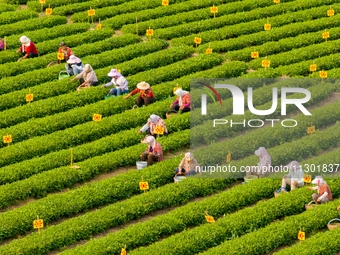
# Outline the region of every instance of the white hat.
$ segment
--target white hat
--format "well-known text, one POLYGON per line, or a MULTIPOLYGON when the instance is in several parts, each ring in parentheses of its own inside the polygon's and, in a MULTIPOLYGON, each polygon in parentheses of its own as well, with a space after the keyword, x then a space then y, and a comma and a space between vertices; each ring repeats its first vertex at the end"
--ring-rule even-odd
POLYGON ((26 36, 21 36, 19 40, 22 44, 29 44, 30 43, 30 39, 26 36))
POLYGON ((313 179, 312 184, 316 184, 318 186, 323 185, 321 184, 325 183, 325 180, 320 176, 316 176, 314 180, 313 179))
POLYGON ((84 68, 82 69, 87 73, 92 71, 92 68, 90 64, 85 64, 84 68))
POLYGON ((67 63, 72 64, 76 63, 80 63, 81 61, 79 58, 74 55, 70 55, 69 60, 67 60, 67 63))
POLYGON ((146 90, 151 87, 150 86, 150 85, 144 81, 141 82, 137 84, 137 88, 141 90, 146 90))
POLYGON ((111 69, 111 71, 107 74, 109 77, 120 76, 122 75, 115 69, 111 69))

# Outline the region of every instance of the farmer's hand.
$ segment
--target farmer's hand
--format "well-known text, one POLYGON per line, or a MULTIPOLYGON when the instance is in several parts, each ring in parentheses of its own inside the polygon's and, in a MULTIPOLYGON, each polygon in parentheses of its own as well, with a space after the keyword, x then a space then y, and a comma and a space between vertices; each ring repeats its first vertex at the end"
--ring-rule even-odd
POLYGON ((308 187, 309 190, 313 190, 312 187, 308 187))
POLYGON ((126 99, 130 97, 130 95, 128 95, 123 98, 126 99))
POLYGON ((104 88, 104 85, 101 85, 100 88, 104 88))
POLYGON ((72 82, 76 80, 75 76, 74 78, 71 79, 72 82))
POLYGON ((340 211, 340 206, 336 209, 340 211))
POLYGON ((140 130, 139 129, 138 134, 141 134, 143 132, 140 130))
POLYGON ((294 186, 297 186, 299 184, 297 183, 299 182, 295 181, 293 182, 294 186))
POLYGON ((318 197, 317 202, 321 202, 321 201, 318 197))

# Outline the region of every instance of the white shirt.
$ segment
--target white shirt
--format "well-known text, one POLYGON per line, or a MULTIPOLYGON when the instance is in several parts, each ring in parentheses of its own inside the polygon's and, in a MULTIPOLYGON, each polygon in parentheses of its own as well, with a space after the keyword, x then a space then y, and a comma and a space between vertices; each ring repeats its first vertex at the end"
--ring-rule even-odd
POLYGON ((104 85, 105 87, 109 87, 110 86, 115 85, 116 89, 120 88, 121 89, 124 91, 124 90, 128 90, 128 81, 124 78, 126 77, 121 76, 116 79, 114 77, 110 82, 104 85))

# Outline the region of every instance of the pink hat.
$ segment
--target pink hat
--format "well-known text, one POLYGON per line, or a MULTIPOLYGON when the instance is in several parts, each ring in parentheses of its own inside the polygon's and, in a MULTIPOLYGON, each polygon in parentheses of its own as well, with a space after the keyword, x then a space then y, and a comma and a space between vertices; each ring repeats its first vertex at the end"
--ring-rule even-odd
POLYGON ((72 55, 69 57, 69 61, 68 59, 67 63, 72 64, 76 63, 80 63, 81 61, 79 58, 74 55, 72 55))
POLYGON ((111 69, 111 71, 107 74, 109 77, 120 76, 122 75, 115 69, 111 69))

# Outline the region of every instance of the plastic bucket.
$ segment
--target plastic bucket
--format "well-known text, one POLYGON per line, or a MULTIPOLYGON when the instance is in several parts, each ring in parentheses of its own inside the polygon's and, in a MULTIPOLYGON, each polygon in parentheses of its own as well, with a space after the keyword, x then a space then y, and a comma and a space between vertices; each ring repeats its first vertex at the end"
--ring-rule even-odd
POLYGON ((247 183, 253 180, 258 179, 258 176, 253 175, 249 175, 249 176, 244 178, 245 182, 246 183, 247 183))
POLYGON ((147 162, 145 161, 137 161, 136 164, 137 170, 140 170, 146 167, 147 166, 147 162))
POLYGON ((70 77, 69 73, 66 71, 61 71, 59 74, 58 78, 59 80, 70 77))
POLYGON ((187 178, 185 177, 187 176, 176 176, 174 179, 175 183, 177 183, 187 178))

